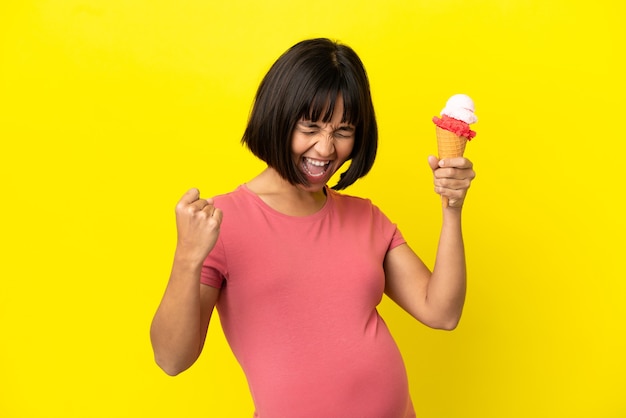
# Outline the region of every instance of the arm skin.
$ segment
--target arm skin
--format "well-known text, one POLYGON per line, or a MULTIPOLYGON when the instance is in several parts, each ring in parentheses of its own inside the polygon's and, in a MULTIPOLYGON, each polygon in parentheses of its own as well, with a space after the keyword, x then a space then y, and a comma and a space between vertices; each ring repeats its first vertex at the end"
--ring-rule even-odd
POLYGON ((433 171, 436 192, 449 198, 449 207, 443 207, 442 225, 434 269, 430 271, 422 261, 407 244, 400 245, 388 252, 384 262, 386 277, 386 294, 402 308, 419 321, 432 328, 450 330, 455 329, 460 320, 465 299, 466 283, 465 253, 462 235, 461 220, 462 207, 468 188, 475 175, 472 163, 463 157, 438 161, 435 157, 430 157, 429 162, 433 171))
POLYGON ((152 322, 150 335, 156 362, 168 375, 176 375, 187 369, 196 361, 202 350, 211 316, 219 297, 220 290, 200 283, 200 276, 203 262, 217 240, 223 212, 214 207, 211 199, 199 199, 199 190, 191 189, 181 199, 176 208, 176 216, 178 240, 171 273, 167 287, 152 322))

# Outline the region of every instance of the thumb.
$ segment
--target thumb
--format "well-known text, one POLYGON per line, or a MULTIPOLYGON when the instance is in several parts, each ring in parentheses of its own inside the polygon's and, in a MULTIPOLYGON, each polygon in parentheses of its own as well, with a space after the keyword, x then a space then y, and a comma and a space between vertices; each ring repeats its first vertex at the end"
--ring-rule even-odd
POLYGON ((180 200, 179 203, 183 205, 188 205, 194 202, 199 199, 200 191, 196 188, 192 188, 185 193, 180 200))
POLYGON ((439 159, 436 157, 432 155, 431 154, 428 158, 428 162, 432 171, 436 170, 438 167, 439 169, 439 159))

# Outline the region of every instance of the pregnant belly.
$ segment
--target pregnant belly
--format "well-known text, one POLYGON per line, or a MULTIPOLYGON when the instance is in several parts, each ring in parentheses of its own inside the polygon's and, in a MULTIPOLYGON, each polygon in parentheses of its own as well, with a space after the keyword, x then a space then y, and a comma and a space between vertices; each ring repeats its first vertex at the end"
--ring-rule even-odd
POLYGON ((265 356, 266 361, 251 367, 244 367, 256 408, 256 418, 334 418, 402 418, 415 417, 409 394, 407 377, 401 354, 383 322, 374 335, 356 340, 348 338, 311 344, 298 350, 276 351, 273 356, 265 356))

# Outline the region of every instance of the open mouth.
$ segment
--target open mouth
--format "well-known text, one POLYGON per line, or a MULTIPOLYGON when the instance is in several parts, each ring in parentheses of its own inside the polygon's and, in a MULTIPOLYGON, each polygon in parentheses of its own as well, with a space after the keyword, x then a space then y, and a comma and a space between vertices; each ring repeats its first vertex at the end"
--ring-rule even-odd
POLYGON ((320 177, 324 175, 330 165, 330 161, 315 160, 304 156, 302 166, 305 172, 309 175, 313 177, 320 177))

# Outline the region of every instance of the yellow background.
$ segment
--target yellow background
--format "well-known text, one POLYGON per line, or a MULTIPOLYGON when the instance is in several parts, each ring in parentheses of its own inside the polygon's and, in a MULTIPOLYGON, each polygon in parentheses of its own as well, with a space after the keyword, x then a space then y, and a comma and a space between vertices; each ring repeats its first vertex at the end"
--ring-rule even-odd
POLYGON ((433 264, 440 214, 426 159, 436 151, 432 118, 452 93, 467 93, 475 99, 479 121, 474 127, 479 133, 466 150, 478 173, 466 204, 464 225, 469 267, 469 297, 460 327, 452 333, 428 330, 386 301, 380 307, 405 357, 416 412, 420 418, 495 417, 626 417, 626 277, 624 266, 624 142, 625 114, 624 50, 626 10, 623 1, 513 0, 260 1, 24 0, 0 4, 0 156, 2 257, 0 291, 0 417, 251 417, 252 407, 243 376, 214 320, 203 355, 195 367, 175 378, 166 377, 153 363, 147 330, 168 277, 175 236, 173 209, 180 195, 190 187, 199 187, 205 196, 227 192, 263 168, 239 143, 258 82, 281 52, 304 37, 327 36, 350 44, 361 56, 369 72, 381 133, 379 156, 373 172, 346 192, 372 198, 396 223, 429 266, 433 264))

